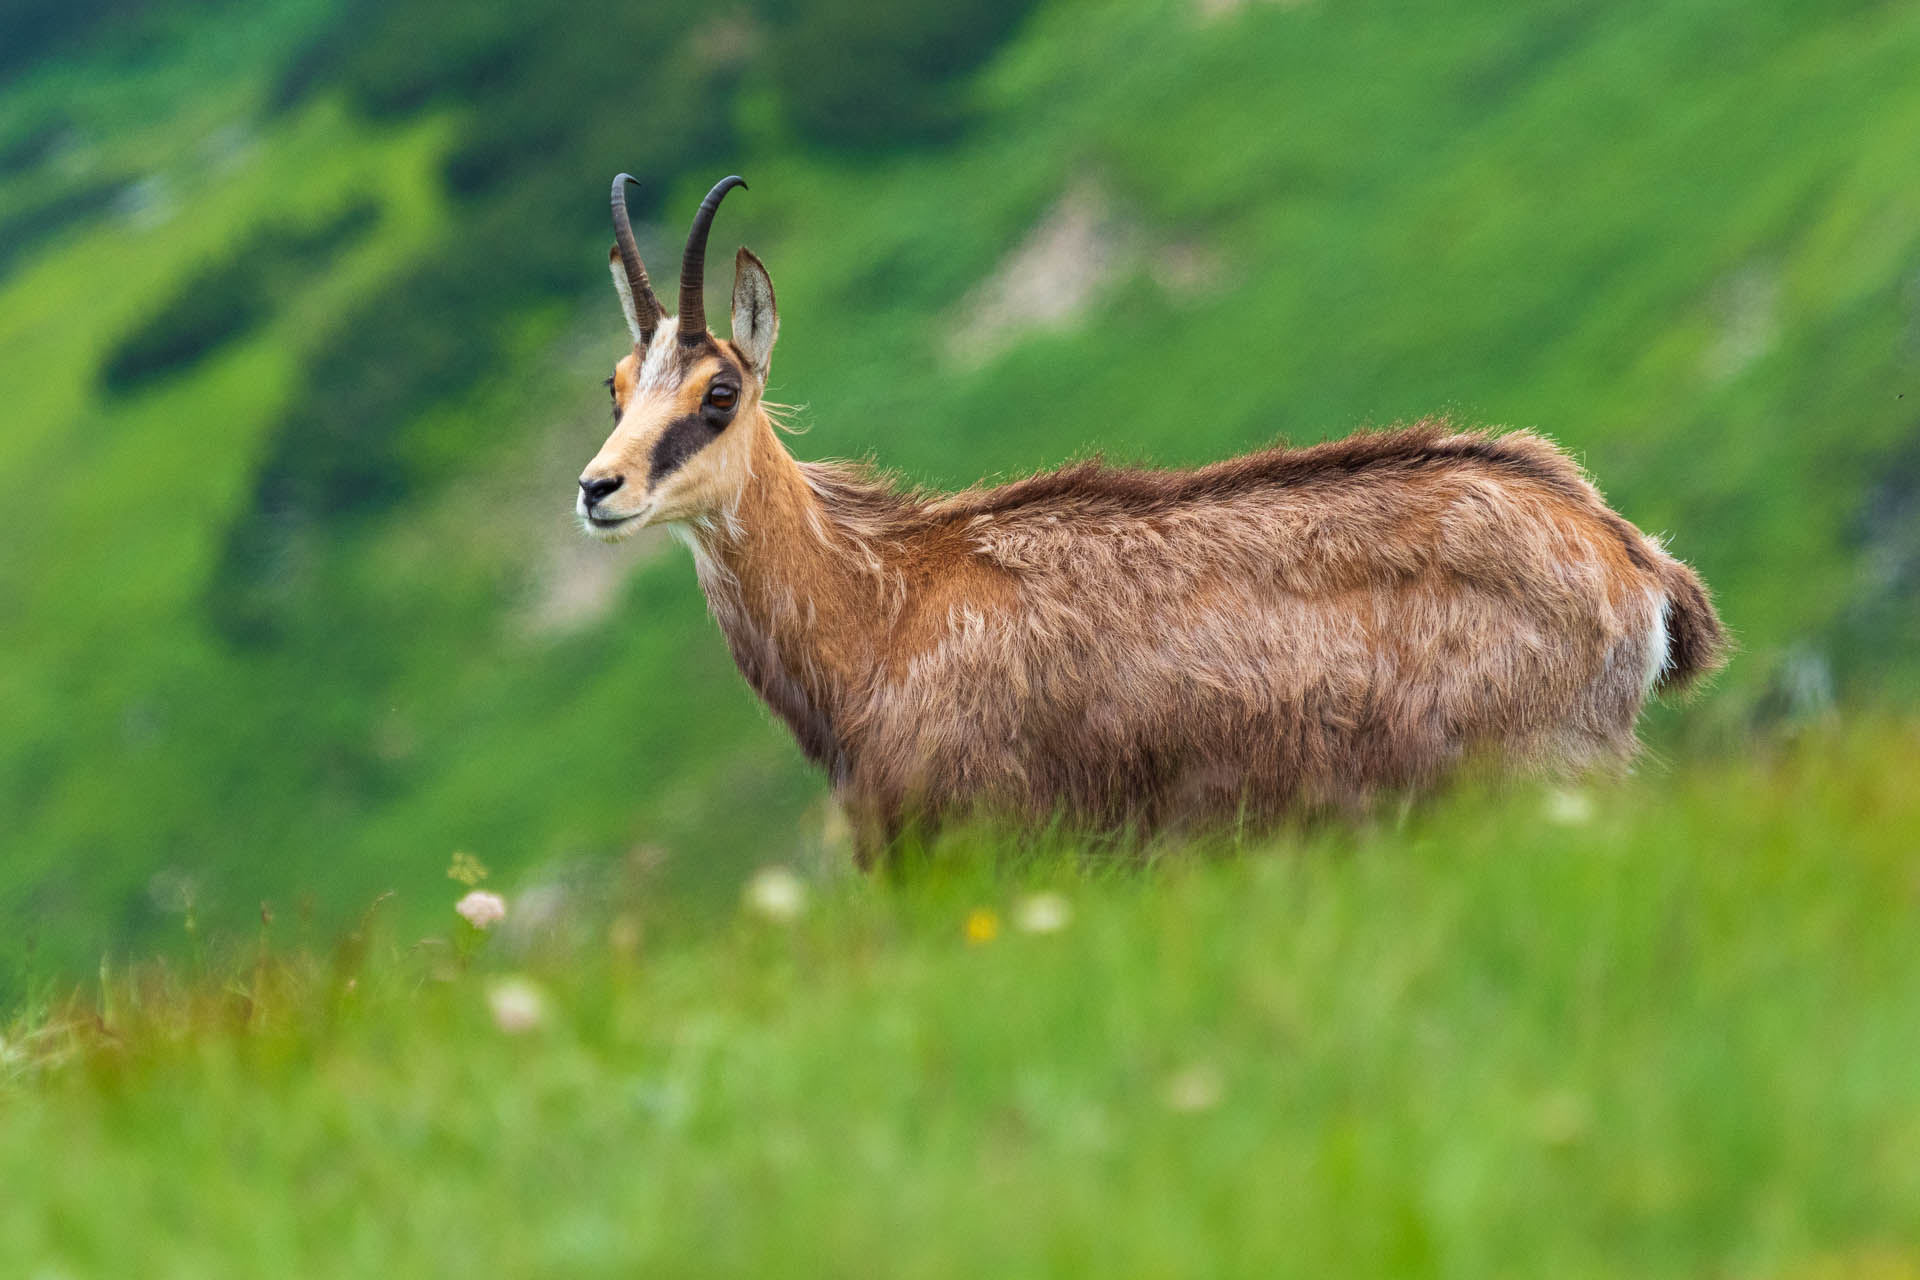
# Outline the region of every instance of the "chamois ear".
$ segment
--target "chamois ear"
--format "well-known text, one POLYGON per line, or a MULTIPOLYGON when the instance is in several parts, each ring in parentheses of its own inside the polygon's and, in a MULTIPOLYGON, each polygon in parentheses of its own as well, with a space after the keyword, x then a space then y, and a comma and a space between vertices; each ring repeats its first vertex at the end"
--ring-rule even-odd
POLYGON ((778 334, 779 324, 773 286, 764 264, 749 250, 742 247, 736 255, 736 276, 732 295, 731 314, 732 341, 751 362, 753 372, 763 383, 768 374, 772 349, 778 334))
POLYGON ((635 342, 644 348, 650 335, 646 333, 639 316, 632 288, 625 271, 617 242, 610 250, 609 260, 610 270, 617 293, 620 299, 624 315, 635 342))

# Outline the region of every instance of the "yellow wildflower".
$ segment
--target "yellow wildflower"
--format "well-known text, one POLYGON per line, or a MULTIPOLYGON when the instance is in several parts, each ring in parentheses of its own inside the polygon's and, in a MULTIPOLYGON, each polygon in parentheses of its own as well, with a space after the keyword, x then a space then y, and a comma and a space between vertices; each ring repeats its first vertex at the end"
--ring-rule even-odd
POLYGON ((1000 928, 999 916, 989 908, 976 908, 967 915, 964 926, 964 935, 968 943, 976 945, 992 942, 998 935, 1000 928))

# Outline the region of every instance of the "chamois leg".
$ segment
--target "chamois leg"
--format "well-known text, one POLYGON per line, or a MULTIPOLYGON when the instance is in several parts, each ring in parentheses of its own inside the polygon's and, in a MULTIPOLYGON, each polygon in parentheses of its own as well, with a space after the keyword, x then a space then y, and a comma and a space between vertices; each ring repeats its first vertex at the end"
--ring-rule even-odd
POLYGON ((852 829, 854 861, 859 870, 866 873, 875 873, 889 868, 895 860, 904 825, 898 815, 844 802, 843 806, 852 829))

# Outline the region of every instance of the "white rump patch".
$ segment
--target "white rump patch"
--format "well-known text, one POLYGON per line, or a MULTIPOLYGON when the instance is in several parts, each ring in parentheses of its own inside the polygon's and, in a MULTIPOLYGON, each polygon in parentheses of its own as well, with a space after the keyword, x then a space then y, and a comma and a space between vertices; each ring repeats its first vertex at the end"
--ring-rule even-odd
POLYGON ((1670 640, 1668 622, 1671 604, 1665 593, 1649 590, 1649 596, 1653 617, 1648 637, 1643 676, 1643 692, 1649 693, 1670 665, 1670 640))

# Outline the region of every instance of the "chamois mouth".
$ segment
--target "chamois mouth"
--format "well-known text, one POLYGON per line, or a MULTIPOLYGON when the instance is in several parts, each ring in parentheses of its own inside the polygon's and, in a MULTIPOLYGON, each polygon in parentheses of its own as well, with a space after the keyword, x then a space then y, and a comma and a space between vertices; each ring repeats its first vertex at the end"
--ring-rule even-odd
POLYGON ((626 515, 600 515, 588 510, 579 512, 582 522, 589 534, 603 541, 615 541, 641 527, 646 516, 651 512, 653 504, 649 504, 639 512, 626 515))

